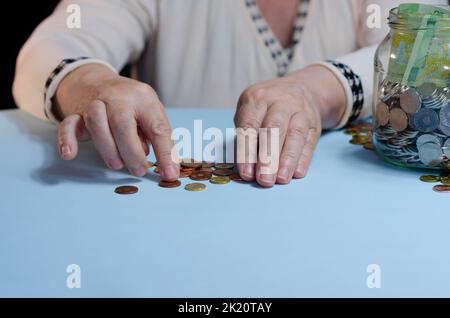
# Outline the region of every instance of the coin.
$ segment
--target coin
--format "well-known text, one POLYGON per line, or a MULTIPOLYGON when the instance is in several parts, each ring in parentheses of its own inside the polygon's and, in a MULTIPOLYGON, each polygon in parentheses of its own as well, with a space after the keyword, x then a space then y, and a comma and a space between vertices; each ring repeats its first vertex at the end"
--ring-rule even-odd
POLYGON ((193 173, 190 171, 180 171, 180 178, 186 178, 191 177, 189 176, 193 173))
POLYGON ((137 193, 139 190, 137 187, 133 186, 120 186, 115 189, 115 193, 121 195, 129 195, 137 193))
POLYGON ((444 144, 442 149, 443 149, 444 154, 450 159, 450 139, 447 139, 444 144))
POLYGON ((159 183, 159 186, 163 188, 176 188, 181 186, 181 182, 179 180, 172 182, 165 181, 161 180, 159 183))
POLYGON ((229 170, 234 168, 234 164, 228 163, 216 163, 215 166, 216 169, 219 170, 229 170))
POLYGON ((212 174, 208 172, 199 171, 195 171, 190 175, 190 179, 196 181, 206 181, 212 178, 212 174))
POLYGON ((450 177, 447 176, 445 177, 440 178, 440 182, 445 185, 450 185, 450 177))
POLYGON ((425 99, 431 97, 436 93, 437 89, 435 85, 433 83, 429 82, 427 83, 425 83, 418 87, 417 86, 417 91, 420 95, 422 99, 425 99))
POLYGON ((200 168, 205 169, 213 168, 216 165, 212 162, 208 162, 204 161, 202 163, 202 167, 200 168))
POLYGON ((434 135, 428 134, 423 134, 425 135, 421 135, 416 141, 417 148, 420 148, 423 144, 428 143, 434 143, 440 145, 441 145, 441 141, 440 138, 434 135))
POLYGON ((438 128, 439 124, 439 117, 435 110, 429 109, 423 109, 414 115, 414 125, 418 131, 426 133, 428 133, 432 132, 438 128))
POLYGON ((183 167, 186 168, 197 169, 202 167, 202 163, 194 160, 195 159, 183 159, 180 164, 182 168, 183 167))
POLYGON ((403 110, 407 113, 410 114, 414 114, 418 112, 421 106, 422 101, 420 96, 416 89, 412 88, 411 88, 403 92, 400 96, 400 105, 403 110))
POLYGON ((156 164, 150 161, 148 161, 147 164, 148 169, 153 168, 155 165, 156 164))
POLYGON ((233 181, 238 182, 242 182, 244 181, 239 174, 240 173, 234 173, 228 177, 233 181))
POLYGON ((233 174, 233 171, 232 170, 222 169, 218 169, 213 172, 213 174, 216 176, 229 176, 233 174))
POLYGON ((450 127, 445 125, 440 124, 439 126, 439 130, 444 134, 447 136, 450 136, 450 127))
POLYGON ((206 185, 199 183, 190 183, 185 186, 185 190, 192 192, 197 192, 204 191, 206 189, 206 185))
POLYGON ((390 116, 389 114, 390 119, 390 123, 392 127, 395 131, 400 132, 405 131, 408 126, 408 118, 405 112, 403 111, 399 108, 395 108, 390 111, 390 116))
POLYGON ((431 166, 435 166, 439 165, 442 161, 441 155, 443 154, 440 145, 433 143, 426 143, 419 147, 419 157, 422 162, 426 165, 431 166))
POLYGON ((441 125, 442 125, 446 126, 450 128, 450 101, 447 105, 441 108, 439 113, 440 121, 441 125))
POLYGON ((442 193, 450 193, 450 186, 448 185, 437 185, 433 187, 433 189, 435 192, 442 193))
POLYGON ((373 144, 372 142, 368 142, 363 145, 364 149, 368 150, 372 150, 371 151, 375 149, 373 144))
POLYGON ((159 174, 160 174, 160 170, 159 167, 156 167, 153 171, 154 173, 159 174))
POLYGON ((218 176, 216 176, 211 178, 210 183, 214 184, 223 185, 230 183, 230 178, 228 177, 218 176))
POLYGON ((442 179, 438 176, 432 175, 424 175, 420 177, 420 179, 422 182, 431 183, 436 183, 440 181, 442 179))
POLYGON ((377 105, 375 116, 377 122, 380 126, 384 126, 388 124, 389 122, 389 106, 382 102, 377 105))

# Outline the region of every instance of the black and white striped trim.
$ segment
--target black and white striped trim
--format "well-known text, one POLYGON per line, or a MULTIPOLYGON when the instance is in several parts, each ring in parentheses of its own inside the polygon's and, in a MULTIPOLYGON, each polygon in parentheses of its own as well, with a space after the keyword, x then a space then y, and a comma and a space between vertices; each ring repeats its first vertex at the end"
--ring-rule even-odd
POLYGON ((358 119, 361 114, 363 108, 364 102, 364 94, 363 87, 361 79, 358 75, 354 73, 350 67, 342 63, 335 61, 326 61, 333 65, 347 80, 352 93, 353 100, 353 104, 351 113, 348 120, 348 124, 358 119))
POLYGON ((306 22, 308 14, 309 0, 304 0, 300 1, 298 8, 297 16, 294 28, 294 33, 291 45, 288 49, 283 49, 281 45, 273 33, 263 16, 255 0, 246 0, 246 4, 254 23, 266 46, 269 50, 277 66, 277 70, 278 76, 285 76, 288 72, 289 66, 293 57, 295 46, 300 43, 301 38, 306 22))
MULTIPOLYGON (((75 63, 79 61, 88 59, 88 57, 80 57, 76 58, 64 59, 53 71, 48 78, 45 84, 44 103, 48 102, 47 101, 48 91, 54 80, 68 65, 75 63)), ((47 118, 51 117, 48 112, 48 108, 46 106, 45 109, 45 114, 47 118)))

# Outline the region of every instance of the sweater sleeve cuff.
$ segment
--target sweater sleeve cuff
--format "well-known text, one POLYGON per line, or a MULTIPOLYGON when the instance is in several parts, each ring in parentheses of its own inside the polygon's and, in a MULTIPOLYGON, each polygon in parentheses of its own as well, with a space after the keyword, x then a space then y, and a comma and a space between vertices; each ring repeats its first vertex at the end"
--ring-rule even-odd
POLYGON ((64 59, 55 69, 50 75, 46 81, 44 99, 44 111, 47 118, 51 121, 55 123, 59 123, 60 119, 56 116, 52 108, 52 100, 55 94, 60 83, 69 73, 78 68, 84 65, 89 64, 99 64, 104 65, 108 67, 115 72, 118 73, 116 69, 108 63, 101 60, 91 58, 83 57, 78 58, 64 59))
POLYGON ((353 122, 359 119, 364 105, 364 93, 361 78, 355 73, 354 73, 350 67, 342 63, 335 61, 328 61, 326 62, 318 62, 314 64, 323 66, 330 70, 338 79, 344 88, 346 95, 346 109, 343 116, 335 129, 340 129, 353 122))

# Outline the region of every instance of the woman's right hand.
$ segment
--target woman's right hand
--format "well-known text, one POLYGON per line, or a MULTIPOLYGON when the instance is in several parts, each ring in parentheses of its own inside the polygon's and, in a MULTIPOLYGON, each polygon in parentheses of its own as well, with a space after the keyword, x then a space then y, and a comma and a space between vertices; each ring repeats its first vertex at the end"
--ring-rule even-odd
POLYGON ((118 75, 105 66, 98 64, 89 64, 78 68, 66 76, 59 86, 54 99, 54 109, 57 115, 63 119, 58 129, 58 146, 61 157, 65 160, 72 160, 76 158, 78 151, 78 142, 92 139, 97 150, 108 167, 118 171, 126 166, 131 173, 136 176, 144 176, 148 170, 146 157, 149 153, 149 142, 154 149, 163 180, 172 181, 177 180, 179 176, 179 165, 172 159, 173 142, 171 136, 171 130, 165 110, 156 93, 149 85, 127 78, 118 75))

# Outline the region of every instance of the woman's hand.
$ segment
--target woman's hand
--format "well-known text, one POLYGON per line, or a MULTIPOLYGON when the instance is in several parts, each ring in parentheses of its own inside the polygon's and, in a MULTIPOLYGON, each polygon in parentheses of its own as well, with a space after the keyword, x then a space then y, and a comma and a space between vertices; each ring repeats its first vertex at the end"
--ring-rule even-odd
POLYGON ((97 150, 108 167, 115 170, 121 170, 125 165, 134 176, 144 176, 148 170, 146 157, 149 153, 149 141, 152 145, 161 170, 161 176, 164 180, 171 181, 179 178, 179 165, 172 160, 172 153, 173 143, 171 137, 171 129, 165 111, 154 90, 148 85, 118 75, 102 65, 93 64, 80 67, 72 72, 60 83, 54 101, 56 113, 63 119, 59 127, 58 136, 58 144, 61 157, 65 160, 73 160, 78 154, 78 141, 92 139, 97 150))
POLYGON ((323 128, 334 128, 342 117, 345 110, 346 98, 344 89, 338 80, 329 70, 322 66, 314 65, 283 78, 279 78, 254 85, 244 91, 239 101, 235 119, 236 127, 244 130, 251 129, 257 132, 263 127, 270 131, 277 129, 279 136, 279 151, 275 169, 271 166, 272 173, 265 173, 273 162, 262 162, 260 150, 268 148, 261 142, 267 138, 259 138, 257 143, 238 144, 238 158, 247 158, 244 163, 238 162, 238 169, 242 178, 247 181, 257 180, 260 185, 271 188, 275 183, 286 184, 294 178, 305 178, 317 143, 323 128), (252 154, 258 154, 258 162, 251 161, 252 154))

